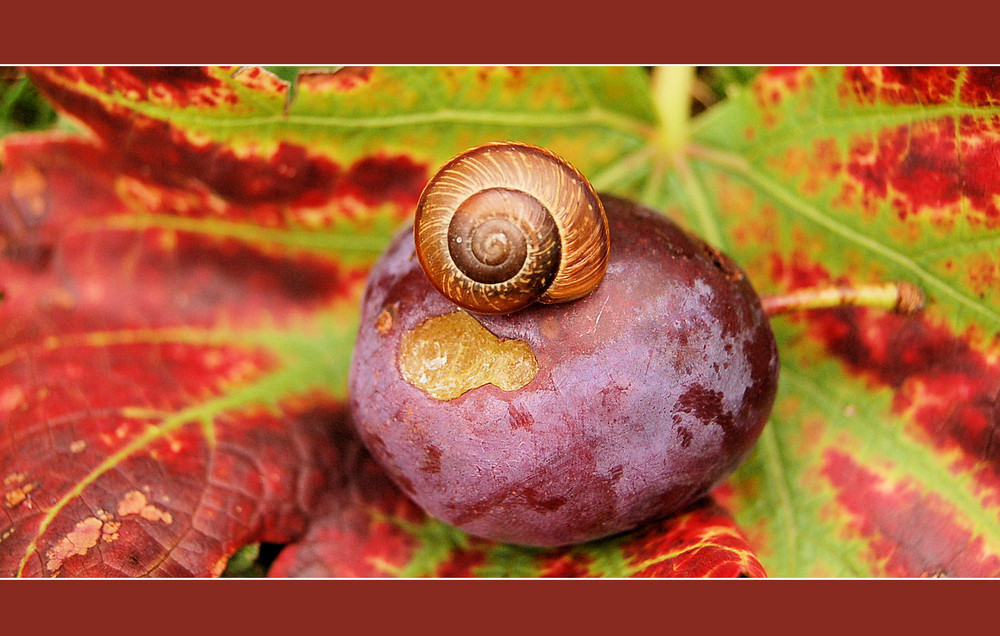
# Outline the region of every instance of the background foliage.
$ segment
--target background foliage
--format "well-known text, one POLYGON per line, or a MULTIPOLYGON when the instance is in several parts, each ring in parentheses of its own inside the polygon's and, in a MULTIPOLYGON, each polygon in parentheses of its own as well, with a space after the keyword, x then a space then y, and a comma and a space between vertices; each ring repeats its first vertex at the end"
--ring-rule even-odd
POLYGON ((527 576, 550 575, 993 576, 1000 570, 997 456, 1000 223, 1000 75, 992 68, 728 68, 647 72, 636 68, 386 68, 315 71, 135 68, 29 69, 29 81, 8 72, 0 83, 0 346, 0 493, 0 572, 25 576, 221 574, 241 545, 230 573, 279 575, 527 576), (763 294, 818 284, 906 280, 921 286, 931 302, 924 314, 910 319, 852 307, 774 319, 782 360, 778 403, 753 456, 713 496, 684 515, 604 542, 551 552, 482 543, 423 516, 385 480, 354 439, 343 410, 347 369, 366 270, 409 216, 425 180, 442 162, 471 145, 500 138, 543 144, 573 161, 601 190, 634 198, 669 215, 735 257, 763 294))

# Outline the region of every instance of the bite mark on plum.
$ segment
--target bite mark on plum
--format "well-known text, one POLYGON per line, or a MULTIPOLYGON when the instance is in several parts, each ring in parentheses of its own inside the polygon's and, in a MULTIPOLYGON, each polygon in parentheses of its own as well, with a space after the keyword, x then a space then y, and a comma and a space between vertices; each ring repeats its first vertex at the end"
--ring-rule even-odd
POLYGON ((520 340, 501 340, 465 311, 457 311, 430 318, 402 336, 398 356, 398 364, 404 379, 410 384, 438 400, 445 401, 454 399, 471 390, 487 384, 492 384, 507 392, 523 388, 533 380, 538 371, 537 361, 529 345, 520 340))

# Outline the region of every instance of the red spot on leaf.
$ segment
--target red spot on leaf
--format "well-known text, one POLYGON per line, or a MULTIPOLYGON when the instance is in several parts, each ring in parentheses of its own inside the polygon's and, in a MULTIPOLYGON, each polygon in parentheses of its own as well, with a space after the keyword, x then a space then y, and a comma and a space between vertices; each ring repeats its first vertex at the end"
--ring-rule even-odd
MULTIPOLYGON (((39 423, 72 420, 91 423, 92 430, 100 430, 96 422, 115 423, 114 427, 98 435, 108 450, 117 450, 160 419, 159 415, 142 416, 143 412, 173 412, 213 395, 220 395, 232 386, 249 383, 274 365, 266 356, 258 352, 167 342, 156 343, 154 333, 148 337, 154 342, 143 342, 143 333, 137 332, 132 336, 141 342, 132 344, 114 344, 114 336, 51 336, 44 347, 22 347, 16 359, 0 368, 0 387, 19 387, 24 395, 12 412, 0 414, 12 432, 31 429, 39 423), (137 415, 127 414, 131 406, 137 415)), ((129 333, 118 336, 128 341, 129 333)))
MULTIPOLYGON (((992 294, 1000 290, 1000 260, 999 255, 964 256, 961 262, 966 273, 966 282, 972 292, 982 298, 988 293, 992 294)), ((949 261, 945 263, 946 270, 953 270, 955 265, 953 261, 949 261)))
POLYGON ((959 76, 960 69, 953 67, 849 67, 844 70, 844 88, 841 92, 864 104, 884 103, 895 104, 921 104, 925 105, 951 103, 954 99, 955 83, 959 76))
POLYGON ((434 574, 435 577, 444 578, 467 578, 475 576, 474 569, 484 564, 486 557, 485 551, 478 549, 460 549, 453 552, 447 560, 438 566, 434 574))
POLYGON ((832 279, 826 268, 807 257, 804 253, 796 251, 788 259, 777 253, 770 253, 769 258, 769 276, 779 287, 789 290, 793 290, 826 284, 832 279))
POLYGON ((1000 75, 995 67, 969 67, 966 72, 966 76, 960 90, 960 99, 962 103, 977 107, 994 107, 1000 103, 1000 75))
POLYGON ((938 447, 945 449, 960 449, 964 458, 961 463, 995 488, 1000 487, 1000 430, 1000 363, 995 356, 988 357, 970 344, 970 337, 958 337, 944 327, 934 325, 915 317, 907 318, 876 311, 846 308, 827 312, 813 312, 809 319, 809 332, 821 341, 829 352, 843 360, 850 370, 873 382, 896 390, 892 409, 899 414, 908 413, 938 447))
POLYGON ((81 83, 108 94, 117 93, 137 102, 152 101, 179 106, 213 107, 222 104, 235 104, 238 100, 237 95, 220 80, 203 67, 100 67, 61 67, 43 71, 66 82, 81 83))
MULTIPOLYGON (((996 204, 1000 193, 1000 117, 994 116, 987 119, 975 119, 970 116, 963 116, 960 120, 960 132, 962 140, 960 169, 961 181, 964 195, 975 209, 981 211, 986 218, 986 225, 991 228, 1000 224, 1000 210, 996 204)), ((972 217, 973 223, 977 219, 972 217)))
MULTIPOLYGON (((192 182, 199 182, 227 201, 241 205, 278 204, 319 207, 335 197, 353 197, 369 207, 391 201, 399 206, 402 215, 411 212, 427 178, 427 168, 404 156, 377 156, 361 158, 345 172, 342 167, 322 156, 312 153, 303 146, 282 141, 272 149, 253 149, 238 153, 225 144, 194 139, 169 122, 139 114, 132 110, 77 92, 56 73, 40 70, 33 74, 34 81, 59 107, 83 121, 114 151, 108 159, 111 168, 173 188, 192 189, 192 182)), ((184 91, 183 83, 174 89, 184 91)))
POLYGON ((765 126, 772 127, 778 123, 779 111, 783 101, 787 96, 804 90, 810 87, 813 82, 812 74, 816 72, 826 72, 821 69, 811 69, 804 67, 771 67, 759 73, 755 78, 751 86, 758 104, 761 109, 762 120, 765 126))
MULTIPOLYGON (((166 157, 160 156, 159 161, 168 164, 174 172, 197 177, 221 196, 231 201, 242 204, 265 203, 289 203, 301 205, 320 205, 331 197, 331 185, 339 178, 340 168, 329 160, 311 155, 304 147, 281 142, 273 153, 267 156, 238 156, 231 150, 219 144, 194 145, 173 137, 168 125, 151 127, 160 131, 156 139, 148 141, 162 144, 160 150, 166 150, 166 157)), ((128 148, 139 165, 156 165, 157 157, 144 151, 142 144, 128 148)), ((174 176, 154 168, 153 173, 161 176, 160 181, 171 185, 174 176)), ((157 146, 146 146, 150 152, 157 146)))
POLYGON ((942 206, 957 202, 960 193, 958 176, 954 159, 954 135, 949 122, 942 122, 931 130, 927 130, 916 139, 911 138, 909 126, 898 128, 882 133, 876 141, 866 139, 856 142, 851 148, 847 171, 861 186, 866 196, 865 207, 872 207, 878 204, 872 199, 890 199, 890 186, 894 191, 892 200, 903 219, 925 205, 942 206))
POLYGON ((372 207, 388 202, 393 202, 408 211, 412 211, 428 178, 427 166, 418 164, 408 157, 404 156, 389 157, 385 156, 365 157, 353 164, 338 184, 335 193, 337 197, 351 196, 372 207))
POLYGON ((252 66, 235 68, 222 67, 226 70, 231 72, 235 81, 248 89, 265 94, 275 94, 286 95, 289 89, 289 84, 272 73, 259 67, 252 66))
POLYGON ((805 67, 795 66, 771 67, 761 71, 755 79, 754 85, 759 101, 764 104, 776 104, 783 96, 789 92, 801 90, 804 85, 804 79, 810 71, 805 67))
POLYGON ((86 123, 114 152, 110 159, 112 168, 146 180, 151 179, 167 186, 181 188, 190 187, 192 180, 199 181, 224 198, 239 204, 308 202, 313 205, 329 199, 341 169, 325 158, 310 155, 304 147, 282 142, 271 152, 237 156, 232 149, 220 143, 195 141, 167 122, 138 114, 124 107, 102 102, 85 94, 76 92, 41 72, 32 76, 36 84, 60 107, 86 123))
MULTIPOLYGON (((237 307, 226 300, 238 303, 240 298, 255 305, 245 305, 240 311, 261 315, 272 312, 264 303, 271 299, 249 297, 248 290, 267 290, 266 296, 277 296, 303 312, 321 307, 339 296, 347 294, 363 282, 366 273, 363 269, 351 270, 343 269, 326 258, 302 255, 293 258, 281 253, 272 254, 235 239, 206 242, 203 236, 181 234, 178 238, 169 262, 177 268, 161 273, 177 279, 170 281, 160 279, 159 284, 174 284, 187 289, 192 301, 204 302, 208 308, 224 304, 229 310, 237 307)), ((199 309, 198 305, 192 302, 191 309, 199 309)))
POLYGON ((916 484, 908 480, 894 482, 859 464, 843 453, 831 449, 825 453, 822 472, 837 490, 837 501, 849 514, 846 521, 852 532, 865 538, 872 552, 871 561, 883 564, 886 575, 902 577, 923 576, 990 577, 1000 575, 1000 557, 986 552, 982 537, 977 537, 967 528, 956 522, 958 516, 950 502, 934 494, 927 494, 916 484))
POLYGON ((139 67, 117 68, 107 68, 107 75, 112 86, 134 99, 154 97, 158 101, 181 105, 214 106, 220 103, 235 104, 238 100, 236 94, 224 86, 220 80, 201 67, 139 67))
POLYGON ((365 66, 345 67, 334 72, 320 71, 306 71, 301 73, 298 78, 299 89, 303 91, 316 92, 349 92, 357 89, 365 85, 370 81, 374 68, 365 66))
POLYGON ((862 138, 854 141, 849 152, 847 172, 854 181, 845 186, 845 198, 850 199, 849 192, 856 187, 862 192, 861 205, 868 210, 873 210, 883 202, 890 203, 901 220, 921 214, 942 227, 949 228, 957 216, 964 212, 971 223, 984 222, 989 228, 1000 224, 1000 212, 994 199, 1000 194, 1000 166, 996 159, 1000 152, 1000 118, 984 121, 965 116, 960 119, 960 143, 956 141, 955 126, 951 117, 882 131, 876 138, 862 138))
POLYGON ((548 578, 575 578, 592 576, 589 566, 593 563, 594 559, 588 555, 568 549, 563 549, 549 554, 545 554, 539 558, 539 577, 548 578))

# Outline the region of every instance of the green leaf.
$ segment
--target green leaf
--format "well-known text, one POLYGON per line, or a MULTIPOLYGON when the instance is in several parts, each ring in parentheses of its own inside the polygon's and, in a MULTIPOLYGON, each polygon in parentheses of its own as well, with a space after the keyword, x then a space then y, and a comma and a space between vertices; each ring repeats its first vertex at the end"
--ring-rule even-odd
POLYGON ((738 94, 743 88, 751 83, 758 73, 762 71, 764 67, 756 66, 717 66, 715 67, 703 67, 699 69, 699 76, 709 89, 720 99, 738 94))
POLYGON ((4 68, 0 68, 0 137, 16 132, 45 129, 54 126, 57 117, 54 109, 44 100, 26 77, 22 77, 15 73, 6 73, 4 68))
POLYGON ((749 89, 695 121, 690 145, 675 175, 649 197, 651 203, 672 210, 741 263, 760 292, 780 292, 811 285, 908 280, 926 291, 930 306, 919 317, 903 318, 872 310, 847 308, 773 319, 782 359, 779 398, 755 453, 732 480, 737 518, 747 529, 770 574, 777 576, 991 576, 1000 573, 1000 457, 997 446, 1000 312, 1000 210, 999 75, 995 69, 807 68, 770 70, 758 76, 749 89))
POLYGON ((263 576, 264 572, 263 568, 257 561, 260 556, 260 543, 253 543, 245 546, 236 551, 229 559, 225 569, 221 576, 225 578, 259 578, 263 576))

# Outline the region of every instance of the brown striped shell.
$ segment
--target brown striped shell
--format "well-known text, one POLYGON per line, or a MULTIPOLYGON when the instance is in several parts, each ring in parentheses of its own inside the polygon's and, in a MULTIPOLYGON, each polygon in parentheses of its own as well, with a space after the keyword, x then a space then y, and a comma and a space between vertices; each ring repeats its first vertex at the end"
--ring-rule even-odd
POLYGON ((414 229, 416 252, 422 268, 436 289, 457 305, 475 313, 496 314, 514 312, 534 302, 557 303, 581 298, 595 288, 606 272, 609 250, 608 226, 602 203, 588 181, 570 164, 544 148, 521 143, 505 142, 488 144, 468 150, 448 162, 426 185, 417 207, 414 229))

